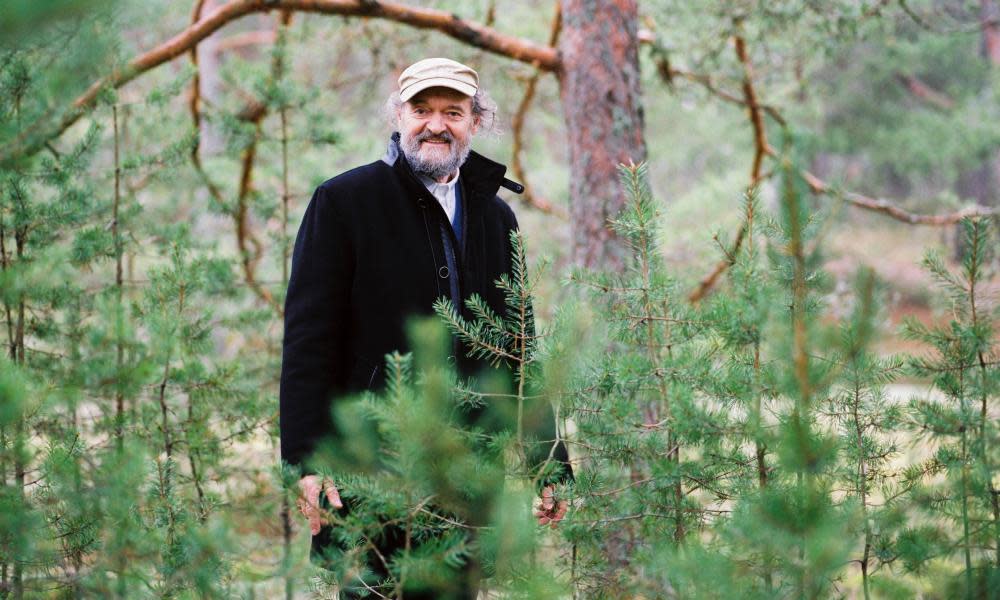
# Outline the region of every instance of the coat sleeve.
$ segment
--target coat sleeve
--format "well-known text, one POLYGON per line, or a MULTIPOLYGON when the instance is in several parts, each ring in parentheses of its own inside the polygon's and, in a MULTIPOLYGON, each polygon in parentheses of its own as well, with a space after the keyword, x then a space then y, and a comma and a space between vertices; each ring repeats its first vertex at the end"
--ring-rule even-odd
POLYGON ((304 474, 315 472, 304 463, 322 438, 336 433, 330 417, 331 400, 343 392, 348 348, 350 297, 354 266, 353 248, 346 223, 336 212, 329 191, 321 185, 314 193, 305 212, 295 241, 284 311, 284 330, 279 399, 279 420, 281 459, 304 474))

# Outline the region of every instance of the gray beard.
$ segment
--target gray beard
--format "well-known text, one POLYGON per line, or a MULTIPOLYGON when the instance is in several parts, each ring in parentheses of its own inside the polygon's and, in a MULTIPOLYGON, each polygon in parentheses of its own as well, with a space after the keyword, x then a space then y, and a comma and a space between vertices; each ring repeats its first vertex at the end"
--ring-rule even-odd
POLYGON ((446 132, 438 136, 426 132, 410 138, 407 134, 400 133, 400 147, 411 168, 415 173, 424 175, 435 180, 441 179, 452 175, 465 161, 470 151, 470 143, 461 144, 446 132), (432 137, 438 137, 450 141, 448 155, 440 159, 432 158, 424 158, 420 156, 420 145, 421 141, 432 137))

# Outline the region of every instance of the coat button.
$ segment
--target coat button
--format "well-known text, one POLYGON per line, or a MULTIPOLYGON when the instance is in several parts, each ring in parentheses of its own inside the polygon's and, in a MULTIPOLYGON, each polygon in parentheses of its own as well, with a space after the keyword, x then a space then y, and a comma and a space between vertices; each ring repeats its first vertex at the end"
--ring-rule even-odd
POLYGON ((418 205, 421 209, 425 209, 427 206, 427 202, 423 199, 419 199, 417 203, 418 205))
POLYGON ((439 277, 443 279, 447 279, 449 275, 449 270, 447 266, 441 266, 438 272, 439 276, 439 277))

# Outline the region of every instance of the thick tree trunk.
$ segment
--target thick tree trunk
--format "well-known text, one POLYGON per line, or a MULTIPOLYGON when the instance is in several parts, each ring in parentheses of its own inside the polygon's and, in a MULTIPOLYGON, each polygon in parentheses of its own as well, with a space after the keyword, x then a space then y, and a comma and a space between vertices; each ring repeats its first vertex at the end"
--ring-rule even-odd
POLYGON ((626 201, 617 170, 618 164, 645 160, 644 123, 640 92, 637 26, 638 12, 636 0, 562 0, 562 35, 559 46, 563 66, 559 73, 562 104, 568 131, 570 166, 570 213, 573 241, 573 261, 580 266, 619 269, 624 263, 625 245, 608 228, 608 219, 616 216, 626 201))

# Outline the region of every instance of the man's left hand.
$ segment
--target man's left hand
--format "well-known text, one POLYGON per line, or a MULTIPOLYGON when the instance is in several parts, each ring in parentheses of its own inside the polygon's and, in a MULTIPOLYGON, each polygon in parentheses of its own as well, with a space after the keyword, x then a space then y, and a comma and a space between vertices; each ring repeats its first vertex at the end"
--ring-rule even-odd
POLYGON ((540 497, 540 501, 534 513, 538 520, 539 525, 550 525, 550 527, 555 528, 558 522, 563 519, 567 512, 569 504, 567 500, 557 500, 555 496, 555 485, 547 485, 542 490, 540 497))

